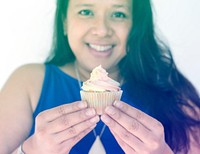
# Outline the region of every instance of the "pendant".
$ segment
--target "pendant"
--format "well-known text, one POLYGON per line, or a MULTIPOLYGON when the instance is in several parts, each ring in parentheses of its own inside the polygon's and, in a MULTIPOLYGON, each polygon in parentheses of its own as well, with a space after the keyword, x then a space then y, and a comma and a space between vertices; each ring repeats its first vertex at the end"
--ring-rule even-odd
POLYGON ((102 143, 99 136, 96 136, 96 138, 90 149, 88 154, 106 154, 106 152, 102 143))

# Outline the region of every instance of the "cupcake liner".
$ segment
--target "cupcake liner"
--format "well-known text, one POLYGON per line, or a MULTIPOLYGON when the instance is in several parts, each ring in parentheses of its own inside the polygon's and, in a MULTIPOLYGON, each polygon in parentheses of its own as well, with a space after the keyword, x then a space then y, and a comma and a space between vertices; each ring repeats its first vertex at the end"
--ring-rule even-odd
POLYGON ((80 91, 81 99, 87 102, 89 106, 90 107, 94 107, 96 110, 98 115, 104 114, 103 113, 105 109, 107 107, 105 106, 112 105, 112 103, 116 100, 120 100, 122 95, 122 90, 115 92, 100 92, 84 91, 82 90, 80 91))

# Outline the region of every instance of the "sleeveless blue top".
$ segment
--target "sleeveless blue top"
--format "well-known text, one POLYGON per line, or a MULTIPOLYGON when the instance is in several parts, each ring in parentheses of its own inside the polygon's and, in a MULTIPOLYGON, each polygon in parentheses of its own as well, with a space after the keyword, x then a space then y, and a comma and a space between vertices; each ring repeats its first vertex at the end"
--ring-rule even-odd
MULTIPOLYGON (((45 74, 40 98, 38 104, 34 113, 33 114, 33 125, 30 134, 31 135, 34 133, 35 121, 36 116, 41 112, 48 109, 53 108, 57 106, 73 102, 81 100, 80 95, 80 88, 78 82, 78 80, 72 77, 65 73, 56 66, 51 64, 46 64, 45 67, 45 74)), ((105 148, 107 154, 122 154, 124 153, 120 146, 118 144, 114 137, 109 130, 108 127, 106 127, 101 137, 101 140, 105 148)), ((70 154, 88 154, 88 152, 92 145, 95 139, 95 137, 92 131, 91 132, 75 145, 70 152, 70 154)), ((121 100, 132 105, 133 107, 133 105, 126 94, 125 86, 124 85, 122 86, 123 94, 121 100)), ((103 125, 104 125, 102 121, 100 121, 97 125, 95 129, 96 132, 98 136, 99 135, 102 129, 103 125)))

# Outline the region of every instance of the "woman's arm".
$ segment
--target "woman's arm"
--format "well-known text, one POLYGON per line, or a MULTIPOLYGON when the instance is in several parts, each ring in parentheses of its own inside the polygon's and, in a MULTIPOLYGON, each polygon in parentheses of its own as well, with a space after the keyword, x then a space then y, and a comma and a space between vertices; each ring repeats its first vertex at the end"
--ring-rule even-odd
MULTIPOLYGON (((191 133, 190 136, 190 148, 188 154, 199 154, 200 152, 200 146, 196 141, 192 135, 191 133)), ((200 135, 199 131, 200 132, 199 130, 200 128, 196 128, 197 131, 195 132, 198 132, 198 138, 200 135)))
POLYGON ((41 91, 42 84, 44 76, 44 70, 43 66, 32 65, 26 66, 19 69, 13 74, 6 84, 1 93, 0 98, 0 102, 2 107, 0 111, 0 119, 2 123, 0 127, 0 131, 2 135, 0 133, 0 144, 2 148, 0 149, 0 153, 6 154, 8 153, 12 153, 16 154, 16 148, 23 142, 23 152, 31 154, 31 153, 52 154, 50 153, 63 154, 68 153, 75 144, 79 141, 93 129, 97 125, 95 124, 99 121, 99 117, 93 108, 88 108, 86 102, 81 101, 73 102, 68 104, 64 104, 44 111, 37 115, 35 122, 35 133, 27 139, 29 132, 32 126, 32 114, 36 108, 37 104, 41 91))
POLYGON ((44 70, 43 65, 27 65, 19 68, 13 73, 4 86, 0 93, 0 122, 1 120, 0 129, 0 153, 10 153, 20 145, 28 136, 30 130, 32 126, 32 114, 38 100, 41 89, 42 81, 43 83, 44 70))
MULTIPOLYGON (((194 131, 192 132, 190 132, 190 148, 188 154, 196 154, 200 153, 200 138, 199 140, 200 132, 200 128, 196 127, 191 129, 194 131), (194 134, 191 133, 196 133, 194 134)), ((200 108, 199 108, 196 106, 195 106, 193 102, 189 101, 189 103, 193 108, 195 112, 193 112, 190 108, 184 107, 183 106, 183 111, 188 115, 191 117, 195 118, 196 120, 200 120, 200 108)))

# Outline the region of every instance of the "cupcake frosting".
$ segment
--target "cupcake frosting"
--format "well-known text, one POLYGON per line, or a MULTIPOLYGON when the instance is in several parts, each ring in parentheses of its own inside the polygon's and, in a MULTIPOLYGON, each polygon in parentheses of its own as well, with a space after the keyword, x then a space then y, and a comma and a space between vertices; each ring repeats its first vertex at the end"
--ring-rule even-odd
POLYGON ((93 69, 90 75, 90 79, 84 82, 83 83, 82 90, 87 91, 100 91, 98 92, 107 91, 118 91, 122 88, 118 87, 120 86, 119 82, 118 82, 114 80, 109 77, 108 78, 108 74, 106 70, 101 67, 101 65, 93 69))

